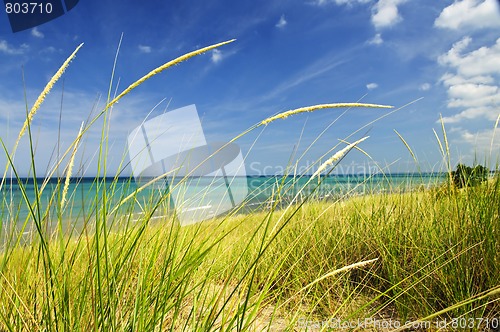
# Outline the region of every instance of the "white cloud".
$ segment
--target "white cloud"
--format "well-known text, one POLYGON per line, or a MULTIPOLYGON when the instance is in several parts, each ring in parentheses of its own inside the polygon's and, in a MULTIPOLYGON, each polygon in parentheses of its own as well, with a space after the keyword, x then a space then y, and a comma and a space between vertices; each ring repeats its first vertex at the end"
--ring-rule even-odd
POLYGON ((367 42, 370 44, 375 45, 379 45, 383 43, 383 40, 380 33, 377 33, 372 39, 367 42))
POLYGON ((39 31, 37 27, 36 27, 31 30, 31 35, 37 38, 44 38, 44 34, 40 31, 39 31))
POLYGON ((422 83, 424 84, 420 85, 419 90, 423 91, 427 91, 430 90, 431 86, 429 83, 422 83))
POLYGON ((140 52, 145 53, 150 53, 152 52, 152 48, 150 46, 140 45, 138 47, 140 52))
POLYGON ((495 0, 486 0, 482 1, 478 0, 463 0, 461 1, 456 1, 452 4, 444 9, 436 20, 434 24, 436 27, 456 30, 464 28, 469 29, 491 28, 500 27, 500 12, 495 0))
POLYGON ((398 5, 403 3, 407 0, 380 0, 372 7, 372 15, 371 19, 374 26, 378 29, 390 27, 398 23, 402 20, 398 10, 398 5))
POLYGON ((366 85, 366 87, 368 90, 372 90, 377 88, 378 86, 378 84, 376 83, 370 83, 366 85))
POLYGON ((488 97, 496 94, 499 90, 497 86, 493 86, 480 84, 465 83, 467 84, 462 84, 450 86, 448 90, 448 95, 452 98, 475 99, 479 99, 484 97, 488 97))
POLYGON ((237 53, 239 51, 236 49, 226 49, 222 51, 218 49, 215 49, 211 51, 210 60, 213 64, 217 64, 237 53))
POLYGON ((287 22, 284 15, 283 14, 280 18, 280 19, 276 25, 275 26, 280 29, 284 28, 287 24, 287 22))
POLYGON ((498 107, 494 107, 494 104, 498 105, 500 101, 500 94, 496 93, 496 94, 483 97, 473 98, 467 98, 464 96, 454 99, 449 99, 447 106, 450 108, 481 108, 487 110, 489 110, 490 114, 482 113, 484 117, 490 119, 494 119, 498 113, 500 111, 498 107))
POLYGON ((461 134, 461 138, 467 143, 484 152, 492 152, 500 150, 500 132, 493 129, 488 129, 480 131, 473 133, 467 130, 463 130, 461 134))
POLYGON ((220 50, 216 49, 215 49, 212 51, 211 60, 213 63, 219 63, 223 58, 222 52, 220 50))
MULTIPOLYGON (((459 123, 465 120, 473 120, 479 118, 485 118, 489 120, 494 121, 498 115, 498 110, 493 109, 489 107, 471 107, 457 114, 447 117, 443 117, 443 123, 459 123)), ((440 122, 439 120, 435 122, 440 122)))
POLYGON ((468 77, 485 75, 489 76, 493 74, 500 74, 500 38, 496 40, 496 44, 489 48, 487 47, 482 47, 464 56, 461 54, 466 48, 472 40, 470 37, 466 37, 453 45, 452 49, 445 54, 439 57, 438 61, 441 65, 445 65, 456 68, 457 72, 462 76, 468 77))
POLYGON ((466 84, 464 83, 483 84, 493 84, 495 81, 493 77, 491 76, 481 76, 481 75, 465 78, 461 76, 452 74, 451 73, 447 73, 442 76, 440 80, 444 85, 448 87, 453 85, 466 84))
POLYGON ((48 46, 50 47, 47 47, 39 51, 39 53, 44 54, 50 54, 58 52, 58 51, 61 52, 61 50, 59 50, 52 46, 48 46))
POLYGON ((0 40, 0 52, 10 55, 17 55, 25 53, 25 51, 30 47, 26 44, 23 44, 18 48, 13 47, 8 44, 5 40, 0 40))
MULTIPOLYGON (((408 0, 377 0, 371 8, 372 12, 371 19, 372 23, 376 29, 380 29, 390 27, 396 24, 402 20, 402 18, 399 13, 398 6, 408 0)), ((312 3, 319 6, 324 6, 328 4, 333 3, 339 6, 344 5, 350 7, 352 7, 358 4, 368 4, 374 2, 371 0, 316 0, 312 3)), ((373 44, 381 44, 383 41, 379 33, 368 43, 373 44)))
POLYGON ((472 42, 471 37, 465 37, 453 45, 449 51, 438 58, 438 63, 456 72, 454 73, 449 72, 442 76, 440 80, 447 89, 449 99, 447 106, 450 108, 463 108, 463 110, 456 114, 442 119, 448 123, 456 123, 466 119, 472 120, 473 119, 485 118, 489 120, 495 120, 498 116, 499 112, 500 96, 499 77, 500 73, 500 37, 492 47, 483 46, 466 54, 466 50, 472 42))
MULTIPOLYGON (((496 109, 489 107, 471 107, 457 114, 447 117, 443 117, 443 123, 458 123, 464 120, 472 120, 480 118, 484 118, 493 121, 498 117, 499 113, 498 109, 496 109)), ((435 121, 438 122, 440 121, 435 121)))

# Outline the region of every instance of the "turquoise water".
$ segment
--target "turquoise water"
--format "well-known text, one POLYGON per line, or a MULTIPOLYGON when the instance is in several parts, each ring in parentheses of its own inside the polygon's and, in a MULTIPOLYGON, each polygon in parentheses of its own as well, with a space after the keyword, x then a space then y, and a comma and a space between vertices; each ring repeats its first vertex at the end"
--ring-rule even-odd
MULTIPOLYGON (((322 177, 320 186, 317 179, 312 179, 308 176, 299 178, 287 177, 250 177, 238 178, 231 184, 232 196, 244 197, 244 212, 265 208, 263 202, 268 202, 279 195, 281 201, 286 202, 308 198, 333 199, 376 192, 401 192, 411 190, 419 186, 434 186, 446 180, 446 174, 398 174, 387 176, 376 176, 358 175, 322 177)), ((40 209, 49 221, 64 220, 90 220, 95 214, 113 210, 128 195, 134 196, 118 208, 118 213, 140 214, 144 206, 151 206, 158 203, 156 215, 162 215, 174 212, 175 200, 167 194, 171 188, 163 183, 138 192, 139 185, 129 178, 107 179, 81 178, 72 180, 68 189, 67 202, 62 210, 60 204, 64 180, 50 179, 40 195, 40 209), (102 202, 105 195, 106 205, 102 202)), ((15 180, 7 180, 0 193, 2 201, 0 211, 0 215, 3 225, 15 223, 20 224, 33 219, 29 211, 36 206, 34 179, 22 179, 22 186, 15 180)), ((198 192, 210 186, 215 187, 214 179, 196 178, 196 181, 184 182, 191 192, 198 192)), ((43 179, 38 179, 37 185, 39 191, 42 187, 43 179)), ((223 182, 219 186, 224 186, 223 182)))

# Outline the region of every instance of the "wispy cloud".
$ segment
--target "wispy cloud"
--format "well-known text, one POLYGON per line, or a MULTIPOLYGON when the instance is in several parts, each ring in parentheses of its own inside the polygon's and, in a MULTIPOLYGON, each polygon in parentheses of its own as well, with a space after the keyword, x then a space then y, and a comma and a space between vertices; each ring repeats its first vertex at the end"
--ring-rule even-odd
POLYGON ((299 86, 320 76, 330 71, 344 63, 348 61, 346 59, 338 57, 333 57, 330 55, 321 58, 316 61, 310 65, 304 68, 276 87, 267 94, 262 97, 262 100, 267 100, 272 99, 282 94, 286 91, 297 86, 299 86))
POLYGON ((55 47, 51 46, 47 47, 39 51, 39 53, 44 54, 49 54, 58 52, 58 51, 55 47))
MULTIPOLYGON (((223 126, 222 123, 229 122, 224 125, 225 130, 234 130, 233 135, 240 133, 239 128, 234 131, 235 126, 234 121, 239 124, 244 119, 247 121, 255 121, 255 115, 258 115, 259 121, 273 114, 276 110, 273 105, 277 98, 281 97, 294 88, 302 86, 317 78, 327 75, 336 68, 349 61, 353 52, 359 49, 360 45, 339 54, 335 53, 329 53, 325 55, 308 65, 299 69, 273 88, 266 89, 267 93, 265 92, 247 99, 240 99, 236 102, 233 100, 222 102, 218 101, 215 105, 211 105, 207 108, 215 108, 220 114, 224 114, 224 117, 220 119, 218 125, 223 126), (235 108, 239 110, 239 113, 234 112, 235 108)), ((242 126, 243 130, 247 127, 242 126)))
POLYGON ((467 143, 474 147, 474 150, 481 149, 479 152, 486 152, 486 153, 500 150, 500 131, 493 129, 488 129, 475 132, 471 132, 468 130, 461 130, 460 135, 462 140, 467 143))
POLYGON ((372 90, 378 88, 378 84, 376 83, 370 83, 366 85, 366 87, 368 90, 372 90))
POLYGON ((152 48, 149 46, 143 45, 139 45, 138 48, 140 52, 145 53, 150 53, 152 52, 152 48))
POLYGON ((39 30, 38 31, 38 27, 36 27, 31 30, 31 35, 37 38, 44 38, 44 34, 39 30))
POLYGON ((217 64, 239 52, 237 48, 233 48, 231 49, 224 49, 226 50, 215 49, 211 51, 210 59, 213 64, 217 64))
MULTIPOLYGON (((57 154, 56 146, 60 146, 60 152, 64 151, 76 137, 81 121, 87 122, 91 113, 95 116, 104 106, 104 99, 98 102, 95 94, 79 90, 72 90, 67 88, 64 92, 64 103, 62 109, 61 124, 59 128, 59 119, 61 107, 61 94, 54 90, 47 98, 34 119, 33 126, 34 139, 37 149, 35 158, 37 165, 54 165, 57 154)), ((130 95, 125 99, 110 112, 109 132, 107 136, 110 145, 114 143, 112 156, 114 160, 110 161, 108 170, 113 172, 118 169, 119 162, 123 157, 127 163, 129 157, 124 155, 128 133, 142 122, 148 113, 160 99, 158 96, 146 93, 139 95, 130 95)), ((21 101, 0 95, 0 135, 9 149, 18 136, 17 135, 25 120, 25 104, 21 101)), ((83 160, 86 164, 85 168, 89 168, 90 173, 85 175, 91 176, 97 167, 90 160, 101 144, 101 133, 103 122, 101 117, 86 133, 83 138, 84 148, 79 152, 77 160, 83 160)), ((30 164, 21 158, 26 156, 27 138, 22 141, 17 154, 20 158, 17 167, 22 174, 27 174, 30 164)), ((28 99, 33 100, 39 91, 27 90, 28 99)), ((161 114, 165 107, 164 103, 153 114, 161 114)), ((0 165, 4 165, 6 159, 0 153, 0 165)))
POLYGON ((223 57, 222 51, 218 50, 219 49, 214 49, 212 52, 211 57, 211 61, 216 64, 222 61, 223 57))
POLYGON ((287 25, 287 21, 284 15, 281 15, 280 19, 275 26, 280 29, 282 29, 287 25))
POLYGON ((468 129, 458 126, 448 126, 447 133, 448 131, 450 143, 454 146, 460 146, 461 148, 457 151, 459 156, 451 156, 453 164, 457 163, 474 164, 479 162, 492 169, 498 168, 497 161, 498 151, 500 151, 500 132, 499 128, 494 128, 495 120, 487 124, 488 127, 484 129, 468 129))
POLYGON ((368 44, 375 45, 379 45, 383 43, 383 40, 380 33, 377 33, 373 38, 368 41, 368 44))
POLYGON ((455 30, 462 29, 470 29, 493 28, 500 27, 500 12, 497 4, 495 0, 487 0, 483 1, 477 0, 464 0, 460 1, 457 1, 445 8, 443 10, 435 21, 434 25, 437 27, 455 30))
POLYGON ((419 90, 423 91, 427 91, 430 90, 431 86, 429 83, 424 83, 419 86, 419 90))
POLYGON ((4 40, 0 40, 0 52, 10 55, 15 55, 24 54, 29 48, 28 44, 23 44, 19 47, 17 48, 10 45, 4 40))

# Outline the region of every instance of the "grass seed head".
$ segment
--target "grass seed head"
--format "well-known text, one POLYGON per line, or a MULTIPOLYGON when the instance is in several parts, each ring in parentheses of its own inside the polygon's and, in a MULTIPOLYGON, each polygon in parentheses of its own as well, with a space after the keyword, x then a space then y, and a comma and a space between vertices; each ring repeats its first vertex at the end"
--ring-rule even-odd
POLYGON ((334 163, 340 159, 355 146, 368 138, 370 136, 366 136, 366 137, 360 139, 348 145, 344 148, 336 153, 329 159, 321 165, 313 175, 312 178, 316 177, 330 165, 334 163))
POLYGON ((321 109, 332 108, 355 107, 381 108, 393 108, 393 106, 381 105, 376 104, 354 103, 334 103, 332 104, 322 104, 306 107, 299 108, 280 113, 274 116, 269 117, 261 122, 260 125, 266 125, 276 120, 280 119, 284 119, 292 115, 307 112, 312 112, 321 109))

